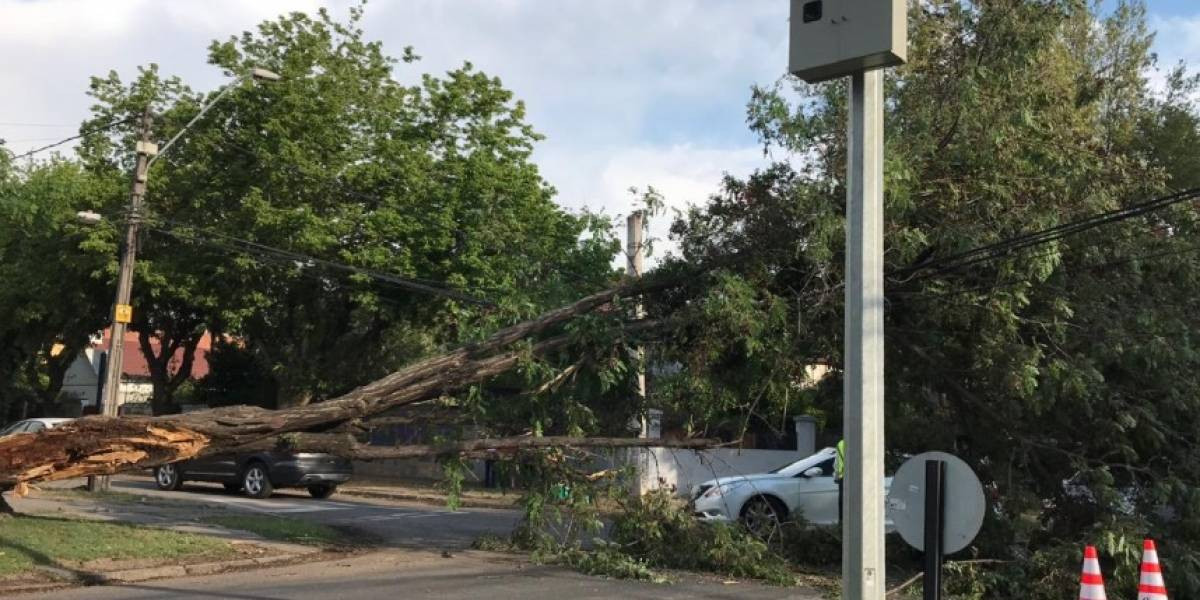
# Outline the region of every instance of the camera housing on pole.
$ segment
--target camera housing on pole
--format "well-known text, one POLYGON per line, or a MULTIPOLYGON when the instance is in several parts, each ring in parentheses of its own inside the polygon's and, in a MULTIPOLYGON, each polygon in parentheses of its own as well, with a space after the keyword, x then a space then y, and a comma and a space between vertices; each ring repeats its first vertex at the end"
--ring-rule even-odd
POLYGON ((811 83, 849 75, 867 70, 903 64, 906 60, 907 32, 905 0, 791 0, 789 72, 811 83))

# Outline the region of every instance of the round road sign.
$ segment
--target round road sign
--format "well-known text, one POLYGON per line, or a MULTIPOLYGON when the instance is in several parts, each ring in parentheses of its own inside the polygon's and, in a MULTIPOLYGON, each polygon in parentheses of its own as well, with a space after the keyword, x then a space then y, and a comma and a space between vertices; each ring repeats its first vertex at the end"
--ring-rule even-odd
POLYGON ((941 452, 927 452, 913 457, 906 461, 897 472, 891 484, 887 504, 889 516, 904 540, 918 550, 924 550, 924 525, 926 461, 939 460, 946 462, 945 483, 944 553, 949 554, 961 550, 971 543, 981 528, 986 509, 986 504, 982 486, 977 476, 965 462, 955 456, 941 452))

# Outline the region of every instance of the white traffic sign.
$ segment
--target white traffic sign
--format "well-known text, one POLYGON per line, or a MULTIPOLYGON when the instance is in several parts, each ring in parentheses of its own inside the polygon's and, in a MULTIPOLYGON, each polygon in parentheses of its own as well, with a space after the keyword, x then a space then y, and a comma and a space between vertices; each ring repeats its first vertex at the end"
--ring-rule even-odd
POLYGON ((940 460, 946 464, 945 475, 944 539, 943 553, 949 554, 966 548, 980 531, 986 511, 986 502, 981 482, 971 468, 961 459, 943 452, 926 452, 913 457, 904 463, 893 478, 887 501, 887 513, 903 539, 917 550, 925 550, 925 498, 926 462, 940 460))

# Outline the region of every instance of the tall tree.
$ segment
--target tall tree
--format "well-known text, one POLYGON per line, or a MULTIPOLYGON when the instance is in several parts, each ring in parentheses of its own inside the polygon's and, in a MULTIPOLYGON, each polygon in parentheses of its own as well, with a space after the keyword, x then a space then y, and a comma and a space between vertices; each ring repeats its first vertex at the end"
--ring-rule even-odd
MULTIPOLYGON (((467 65, 439 77, 410 73, 418 58, 409 48, 394 60, 359 30, 362 8, 354 8, 344 23, 321 11, 313 16, 294 13, 210 47, 210 64, 236 75, 260 66, 280 74, 280 81, 263 85, 241 82, 166 154, 151 173, 148 200, 152 213, 135 286, 143 334, 160 336, 160 347, 188 348, 203 325, 237 335, 270 369, 279 384, 279 406, 301 404, 338 394, 451 342, 467 340, 513 317, 523 316, 609 282, 614 245, 602 219, 567 214, 553 202, 553 192, 528 157, 539 137, 524 120, 524 108, 499 82, 467 65), (494 302, 494 309, 416 291, 413 284, 443 288, 494 302)), ((161 115, 159 135, 170 136, 195 114, 203 99, 176 79, 163 79, 152 66, 128 86, 114 74, 93 80, 94 125, 135 115, 148 103, 161 115)), ((92 168, 106 172, 122 165, 132 130, 123 126, 89 138, 80 154, 92 168)))
MULTIPOLYGON (((978 550, 994 558, 1017 559, 1005 573, 976 588, 972 597, 1052 597, 1071 585, 1075 550, 1084 539, 1105 539, 1120 563, 1116 585, 1129 585, 1136 550, 1119 540, 1148 534, 1176 543, 1174 588, 1200 593, 1184 566, 1195 560, 1194 467, 1200 447, 1187 435, 1197 424, 1196 288, 1200 267, 1192 238, 1198 215, 1194 201, 957 268, 945 268, 947 257, 1022 233, 1043 230, 1163 194, 1168 184, 1189 185, 1188 165, 1199 157, 1195 110, 1178 95, 1157 95, 1145 77, 1154 66, 1142 4, 1122 1, 1111 13, 1074 0, 950 0, 912 4, 909 63, 888 74, 886 193, 887 440, 894 457, 923 450, 950 450, 968 459, 997 496, 978 550), (1026 583, 1038 579, 1059 583, 1043 593, 1026 583)), ((743 181, 730 179, 710 204, 675 224, 686 262, 733 254, 744 259, 686 297, 664 297, 652 312, 693 311, 687 336, 660 350, 667 358, 689 366, 659 390, 659 401, 699 415, 806 405, 839 427, 846 135, 846 89, 839 83, 810 86, 788 80, 755 91, 748 118, 774 155, 786 160, 743 181), (836 368, 816 391, 803 390, 804 366, 824 362, 836 368)))
POLYGON ((36 414, 44 408, 50 410, 58 399, 66 370, 89 342, 89 336, 101 328, 110 305, 108 281, 115 273, 109 271, 106 253, 112 250, 112 230, 91 228, 76 223, 76 211, 96 208, 111 190, 71 162, 55 159, 15 170, 0 179, 0 282, 0 310, 7 316, 0 330, 0 341, 4 341, 0 356, 0 376, 7 390, 0 399, 0 413, 20 418, 36 414), (16 400, 6 407, 3 399, 16 400))

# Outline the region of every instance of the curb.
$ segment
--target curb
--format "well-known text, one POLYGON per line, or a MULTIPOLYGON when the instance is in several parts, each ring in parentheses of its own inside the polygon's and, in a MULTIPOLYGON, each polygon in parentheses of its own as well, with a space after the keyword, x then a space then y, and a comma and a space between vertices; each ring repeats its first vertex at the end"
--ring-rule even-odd
MULTIPOLYGON (((377 499, 411 501, 428 505, 445 507, 447 504, 445 496, 434 496, 406 493, 386 492, 340 487, 338 493, 343 495, 377 499)), ((513 509, 518 509, 516 496, 511 502, 490 501, 461 497, 459 503, 459 507, 466 508, 513 509)))
POLYGON ((0 585, 0 595, 39 593, 76 586, 82 586, 135 583, 159 579, 212 575, 230 571, 276 566, 337 558, 346 555, 338 552, 326 553, 315 550, 311 552, 286 554, 184 565, 172 565, 94 572, 82 572, 48 566, 36 566, 36 570, 50 576, 54 581, 34 583, 21 583, 10 586, 0 585))
POLYGON ((113 571, 99 574, 101 580, 105 583, 131 583, 164 578, 211 575, 231 570, 289 563, 302 559, 312 557, 315 553, 306 554, 289 554, 187 565, 174 565, 113 571))

